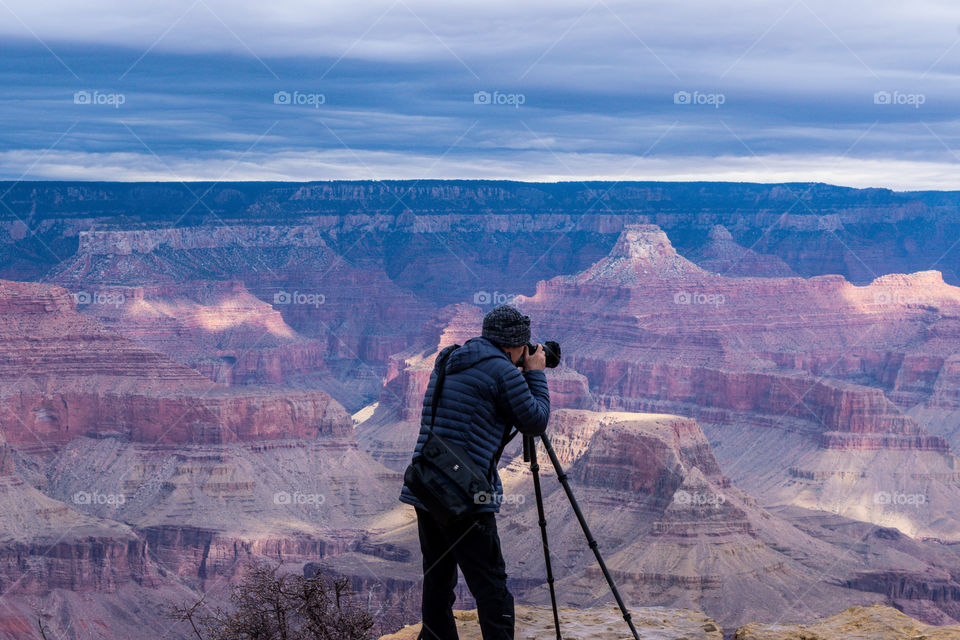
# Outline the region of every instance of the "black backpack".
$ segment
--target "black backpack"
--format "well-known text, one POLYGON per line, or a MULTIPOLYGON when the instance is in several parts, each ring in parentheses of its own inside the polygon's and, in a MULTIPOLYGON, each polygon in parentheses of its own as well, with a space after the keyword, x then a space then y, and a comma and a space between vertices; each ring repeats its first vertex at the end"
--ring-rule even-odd
POLYGON ((494 498, 494 490, 490 479, 499 456, 511 438, 505 437, 498 452, 491 461, 490 468, 485 470, 475 463, 463 447, 443 439, 434 432, 434 423, 445 376, 446 359, 461 345, 455 345, 444 353, 437 363, 438 369, 432 400, 431 420, 428 435, 419 456, 415 457, 404 473, 404 483, 440 524, 447 524, 471 512, 478 505, 490 503, 494 498))

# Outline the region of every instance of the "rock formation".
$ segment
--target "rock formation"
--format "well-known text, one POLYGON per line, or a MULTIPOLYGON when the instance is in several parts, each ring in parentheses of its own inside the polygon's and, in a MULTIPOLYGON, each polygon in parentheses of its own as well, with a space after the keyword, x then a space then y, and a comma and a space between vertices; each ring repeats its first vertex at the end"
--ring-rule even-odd
POLYGON ((2 281, 0 285, 0 305, 5 319, 0 325, 4 356, 0 369, 3 403, 0 426, 8 442, 25 450, 50 451, 78 436, 111 436, 152 443, 208 443, 343 434, 349 427, 345 411, 324 392, 271 389, 231 389, 215 384, 196 372, 111 331, 74 310, 74 297, 59 287, 2 281))
POLYGON ((195 287, 176 285, 101 288, 94 295, 84 291, 77 295, 79 310, 94 317, 104 326, 198 371, 214 381, 229 385, 283 385, 289 381, 317 378, 320 385, 328 375, 323 359, 328 350, 326 341, 306 338, 287 325, 279 311, 250 293, 240 281, 197 282, 195 287))
MULTIPOLYGON (((838 564, 833 569, 840 574, 851 567, 840 551, 819 542, 767 512, 724 477, 696 421, 669 415, 558 410, 551 420, 551 439, 566 468, 578 499, 622 592, 629 601, 704 610, 726 627, 734 626, 746 616, 788 610, 793 589, 807 591, 814 610, 836 601, 854 603, 871 601, 865 594, 818 583, 813 564, 796 559, 818 555, 838 564), (735 595, 747 590, 752 594, 748 600, 735 595)), ((550 468, 543 473, 552 552, 562 568, 558 570, 558 595, 564 603, 588 607, 609 599, 609 590, 550 468)), ((518 583, 532 582, 543 573, 541 549, 531 543, 538 531, 533 505, 525 502, 519 507, 509 503, 505 508, 502 537, 518 583)), ((532 487, 520 461, 515 460, 505 473, 508 495, 527 496, 532 501, 532 487)), ((545 603, 546 591, 541 585, 523 593, 526 598, 545 603)))
MULTIPOLYGON (((780 258, 801 276, 840 274, 861 285, 884 273, 921 271, 936 265, 957 285, 958 262, 950 244, 959 230, 957 194, 941 192, 897 192, 881 189, 853 189, 822 184, 672 183, 637 182, 597 183, 525 183, 502 181, 416 181, 304 183, 223 183, 206 185, 202 205, 191 188, 176 184, 144 183, 9 183, 6 201, 11 210, 0 215, 0 265, 0 278, 39 279, 77 247, 79 233, 95 232, 110 243, 109 232, 206 226, 222 237, 238 226, 308 226, 294 237, 305 242, 318 232, 342 254, 374 253, 401 286, 433 292, 438 305, 462 301, 480 288, 522 294, 537 280, 581 270, 607 253, 625 224, 653 223, 662 227, 685 255, 701 247, 708 232, 718 224, 730 230, 740 245, 780 258)), ((151 247, 151 240, 132 238, 119 247, 151 247)), ((273 231, 271 237, 283 241, 292 234, 273 231)))
MULTIPOLYGON (((960 625, 937 627, 919 622, 890 607, 879 605, 866 607, 854 606, 830 617, 802 624, 752 623, 740 627, 732 637, 736 640, 901 640, 907 639, 950 640, 960 636, 960 625)), ((697 612, 685 609, 668 609, 656 607, 635 607, 630 612, 642 640, 671 640, 679 638, 690 640, 718 640, 723 637, 722 631, 715 622, 697 612)), ((565 637, 615 640, 628 636, 619 609, 612 606, 581 609, 560 609, 561 630, 565 637)), ((548 607, 518 606, 517 611, 517 639, 532 639, 549 637, 554 633, 552 610, 548 607)), ((465 640, 480 639, 476 611, 454 610, 459 636, 465 640)), ((418 624, 405 627, 394 634, 384 636, 379 640, 415 640, 422 626, 418 624)))
POLYGON ((797 278, 730 278, 707 272, 679 256, 659 228, 643 225, 627 228, 609 256, 581 273, 539 283, 536 295, 517 299, 522 308, 540 323, 542 333, 560 338, 568 363, 587 377, 592 395, 601 407, 634 411, 664 411, 696 416, 704 425, 722 463, 736 482, 770 504, 789 503, 830 510, 886 526, 903 526, 906 533, 960 540, 960 522, 953 513, 960 491, 955 472, 959 463, 944 438, 928 431, 903 409, 919 400, 937 377, 924 369, 941 365, 954 348, 949 340, 960 316, 960 289, 945 285, 937 272, 883 277, 865 287, 855 287, 839 277, 797 278), (906 491, 928 506, 895 515, 883 499, 906 491), (897 470, 910 468, 906 482, 897 470), (831 488, 832 483, 842 483, 843 491, 831 488))
POLYGON ((58 269, 52 280, 74 291, 84 312, 99 316, 110 327, 199 370, 217 381, 246 384, 293 384, 327 389, 356 411, 376 392, 388 356, 405 348, 433 307, 394 284, 379 267, 366 261, 356 265, 328 247, 313 227, 222 226, 214 227, 133 231, 81 232, 78 253, 58 269))
POLYGON ((704 269, 726 276, 739 277, 759 276, 766 277, 789 277, 797 275, 779 256, 762 254, 737 244, 729 230, 721 225, 716 225, 710 229, 707 242, 688 254, 688 258, 704 269))
MULTIPOLYGON (((768 454, 764 468, 736 469, 739 476, 765 489, 767 503, 836 511, 828 500, 831 481, 848 485, 841 514, 920 535, 953 532, 954 457, 944 439, 927 434, 879 389, 842 379, 815 378, 809 372, 759 365, 757 355, 726 347, 721 338, 666 337, 664 333, 634 342, 626 336, 645 335, 623 315, 652 292, 622 283, 644 271, 667 274, 644 282, 661 287, 673 287, 676 272, 706 281, 717 277, 684 265, 655 228, 637 228, 630 241, 639 243, 649 233, 655 246, 635 251, 625 246, 611 260, 563 283, 575 282, 579 302, 564 294, 537 308, 539 296, 518 302, 534 316, 540 335, 559 336, 565 348, 564 366, 549 375, 556 409, 569 400, 561 390, 584 369, 590 382, 583 395, 603 405, 645 410, 661 408, 684 411, 714 423, 719 443, 751 441, 752 455, 768 454), (943 493, 926 492, 937 504, 910 521, 895 519, 896 510, 916 509, 896 496, 884 507, 881 490, 899 479, 896 469, 910 460, 930 466, 927 474, 915 467, 913 483, 943 482, 943 493), (597 300, 619 296, 628 306, 607 308, 597 300), (670 339, 671 349, 648 349, 659 339, 670 339), (600 335, 573 327, 610 326, 600 335), (861 467, 856 474, 842 473, 845 465, 861 467), (608 288, 603 277, 610 276, 618 283, 608 288), (668 260, 664 268, 655 264, 659 256, 668 260), (715 352, 724 368, 713 367, 715 352), (826 474, 806 468, 815 464, 826 474)), ((814 511, 793 511, 784 521, 727 480, 695 421, 669 417, 673 436, 651 429, 656 420, 630 413, 555 410, 549 429, 557 451, 569 471, 595 531, 604 531, 609 563, 639 601, 705 609, 728 626, 744 621, 724 612, 744 604, 723 603, 727 593, 748 593, 758 616, 777 610, 797 621, 812 611, 827 611, 835 603, 865 603, 879 595, 907 608, 929 602, 920 616, 927 620, 952 621, 954 580, 943 573, 955 557, 927 547, 891 550, 880 534, 864 555, 851 559, 848 548, 857 541, 841 539, 826 526, 800 527, 814 511), (919 563, 930 569, 910 593, 894 589, 919 563), (791 588, 811 592, 810 609, 792 610, 791 588), (818 572, 844 577, 846 589, 819 584, 818 572), (940 590, 939 603, 923 600, 925 589, 940 590), (864 578, 858 562, 873 567, 864 578)), ((424 331, 422 343, 398 355, 390 365, 391 377, 372 416, 358 426, 358 436, 373 456, 399 471, 408 463, 418 426, 422 398, 434 357, 441 347, 475 335, 483 311, 469 304, 445 309, 424 331)), ((589 605, 605 597, 605 586, 575 523, 558 497, 549 521, 564 523, 554 543, 567 568, 578 568, 562 582, 570 604, 589 605)), ((537 589, 541 560, 535 547, 512 561, 514 587, 529 600, 546 596, 537 589)), ((535 520, 529 515, 510 519, 502 536, 507 547, 529 549, 526 538, 538 535, 535 520)), ((532 497, 530 482, 510 483, 525 473, 514 448, 505 452, 505 460, 514 459, 501 472, 514 496, 532 497)), ((761 328, 743 324, 750 340, 768 343, 766 355, 777 361, 761 328)), ((417 575, 385 565, 377 569, 397 580, 415 581, 417 575)), ((770 280, 776 285, 802 290, 804 279, 770 280)), ((667 324, 652 304, 644 321, 667 324)), ((387 536, 389 543, 403 545, 402 540, 387 536)))
MULTIPOLYGON (((888 592, 899 576, 925 574, 931 587, 935 575, 945 595, 922 617, 947 622, 956 602, 950 590, 959 584, 948 573, 957 556, 940 551, 934 543, 914 542, 869 525, 867 530, 840 535, 827 524, 809 522, 810 511, 796 509, 783 515, 765 509, 726 478, 696 420, 670 415, 556 409, 551 416, 550 437, 610 568, 629 602, 701 609, 730 629, 751 619, 804 621, 812 611, 836 612, 843 606, 881 602, 907 607, 929 601, 918 591, 912 594, 888 592), (804 606, 797 605, 795 593, 805 593, 804 606)), ((521 602, 547 603, 538 528, 529 473, 517 450, 507 450, 501 469, 506 495, 499 521, 511 585, 521 602)), ((543 450, 540 455, 551 547, 559 596, 566 605, 589 607, 609 600, 610 594, 543 450)), ((411 510, 400 506, 381 520, 393 524, 373 539, 385 547, 406 549, 415 563, 418 546, 411 510)), ((380 559, 375 566, 381 580, 413 589, 419 576, 416 564, 380 559)), ((344 554, 328 559, 332 568, 357 574, 358 555, 344 554)), ((457 593, 462 607, 473 602, 462 585, 457 593)), ((409 428, 403 423, 393 422, 394 429, 409 428)))
POLYGON ((83 512, 82 503, 101 496, 81 493, 68 503, 52 499, 15 475, 14 453, 0 435, 0 547, 0 591, 3 595, 3 611, 0 615, 0 639, 13 640, 35 636, 37 618, 52 612, 67 613, 78 630, 89 623, 97 632, 66 634, 62 637, 107 638, 132 633, 150 617, 135 613, 136 609, 122 609, 122 603, 140 602, 139 607, 160 607, 166 596, 184 596, 188 590, 172 585, 165 589, 158 588, 166 582, 150 556, 148 544, 124 523, 83 512))
POLYGON ((119 602, 165 603, 171 596, 187 601, 233 577, 248 559, 267 558, 295 564, 354 549, 369 534, 371 521, 394 504, 400 477, 362 452, 353 437, 353 424, 344 408, 322 391, 263 387, 227 387, 107 329, 89 316, 76 311, 74 296, 57 286, 0 281, 3 411, 0 422, 0 582, 9 618, 0 619, 0 637, 13 637, 36 624, 36 606, 70 617, 50 621, 57 634, 67 633, 60 622, 101 627, 103 635, 69 637, 120 637, 148 619, 136 606, 122 614, 108 611, 119 602))

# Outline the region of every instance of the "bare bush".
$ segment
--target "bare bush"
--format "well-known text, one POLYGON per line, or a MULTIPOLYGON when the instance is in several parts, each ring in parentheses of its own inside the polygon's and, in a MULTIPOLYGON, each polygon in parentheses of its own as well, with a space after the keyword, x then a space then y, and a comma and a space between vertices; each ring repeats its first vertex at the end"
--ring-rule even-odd
POLYGON ((171 616, 180 621, 188 623, 198 640, 373 640, 375 620, 367 610, 356 602, 346 577, 325 575, 318 571, 311 577, 281 573, 278 566, 255 564, 241 581, 232 588, 229 608, 211 608, 202 599, 192 604, 172 607, 171 616))

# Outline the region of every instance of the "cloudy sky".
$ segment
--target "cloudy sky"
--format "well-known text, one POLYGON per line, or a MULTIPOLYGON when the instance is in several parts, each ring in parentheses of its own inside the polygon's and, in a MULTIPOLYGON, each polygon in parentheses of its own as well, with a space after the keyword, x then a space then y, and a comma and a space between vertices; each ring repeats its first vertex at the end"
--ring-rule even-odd
POLYGON ((625 179, 803 181, 903 189, 960 189, 960 85, 960 5, 950 1, 768 0, 650 2, 601 0, 580 2, 424 2, 401 0, 334 2, 211 0, 66 1, 0 0, 0 179, 169 180, 316 180, 340 178, 504 178, 530 180, 625 179))

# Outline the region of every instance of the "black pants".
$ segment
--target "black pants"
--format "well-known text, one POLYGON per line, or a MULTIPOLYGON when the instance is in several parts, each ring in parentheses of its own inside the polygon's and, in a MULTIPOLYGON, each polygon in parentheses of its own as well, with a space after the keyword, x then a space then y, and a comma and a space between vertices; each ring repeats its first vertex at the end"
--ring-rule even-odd
POLYGON ((477 604, 478 614, 483 640, 514 640, 514 598, 506 586, 506 572, 496 525, 495 515, 491 513, 473 515, 446 527, 441 526, 425 511, 417 509, 419 535, 422 551, 424 572, 422 606, 423 629, 419 637, 423 640, 459 640, 452 609, 455 599, 458 565, 477 604))

